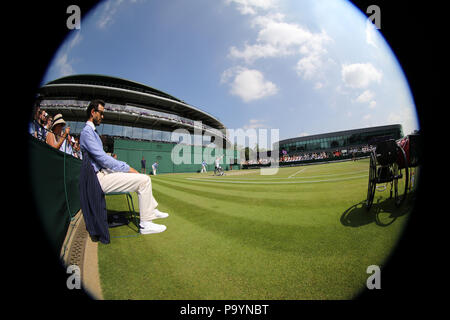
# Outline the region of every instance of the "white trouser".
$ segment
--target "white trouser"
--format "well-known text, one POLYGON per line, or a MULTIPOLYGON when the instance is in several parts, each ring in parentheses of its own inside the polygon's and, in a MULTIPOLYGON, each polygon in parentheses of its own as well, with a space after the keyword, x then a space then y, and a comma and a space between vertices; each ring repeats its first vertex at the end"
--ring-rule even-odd
POLYGON ((143 221, 149 221, 155 219, 156 216, 153 212, 158 205, 152 193, 152 186, 150 177, 148 175, 137 173, 113 172, 103 169, 97 173, 98 180, 104 193, 121 192, 137 192, 139 202, 140 220, 143 221))

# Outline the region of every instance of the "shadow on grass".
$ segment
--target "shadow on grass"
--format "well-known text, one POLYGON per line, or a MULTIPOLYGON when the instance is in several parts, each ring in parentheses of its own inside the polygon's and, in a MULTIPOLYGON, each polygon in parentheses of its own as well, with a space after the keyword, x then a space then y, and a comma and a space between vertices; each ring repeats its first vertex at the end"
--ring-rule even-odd
POLYGON ((352 227, 360 227, 371 223, 375 223, 379 226, 384 227, 391 225, 396 219, 410 212, 413 203, 407 200, 401 207, 397 207, 392 199, 379 199, 376 203, 374 202, 370 210, 366 209, 365 200, 358 203, 345 210, 340 219, 342 225, 352 227))
POLYGON ((113 228, 127 225, 129 228, 136 232, 139 231, 139 227, 132 217, 130 212, 128 211, 119 211, 107 209, 107 216, 108 226, 109 228, 113 228))

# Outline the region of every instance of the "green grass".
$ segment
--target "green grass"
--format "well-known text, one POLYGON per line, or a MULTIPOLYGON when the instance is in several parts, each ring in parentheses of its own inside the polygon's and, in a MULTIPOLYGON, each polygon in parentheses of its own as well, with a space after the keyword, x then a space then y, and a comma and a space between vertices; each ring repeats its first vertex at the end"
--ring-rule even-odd
MULTIPOLYGON (((368 212, 364 207, 368 181, 368 160, 361 161, 283 168, 275 175, 260 175, 259 171, 232 171, 221 177, 215 177, 210 173, 171 174, 152 176, 153 192, 161 210, 171 214, 168 218, 154 221, 168 226, 162 234, 136 235, 132 225, 110 229, 112 239, 109 245, 99 245, 99 268, 104 299, 352 299, 364 288, 368 275, 365 271, 370 264, 383 267, 403 230, 412 204, 407 202, 398 210, 389 198, 389 191, 376 192, 373 208, 368 212)), ((126 210, 125 197, 107 197, 108 209, 114 211, 126 210)), ((134 203, 137 210, 138 202, 134 194, 134 203)))

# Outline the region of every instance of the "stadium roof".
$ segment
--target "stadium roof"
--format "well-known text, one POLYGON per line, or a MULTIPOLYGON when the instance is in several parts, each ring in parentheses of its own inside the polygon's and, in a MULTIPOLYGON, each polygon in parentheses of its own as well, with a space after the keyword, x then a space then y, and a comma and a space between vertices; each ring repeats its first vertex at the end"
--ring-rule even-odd
MULTIPOLYGON (((82 74, 63 77, 47 83, 38 90, 43 99, 56 100, 80 100, 89 101, 95 99, 102 99, 107 103, 128 105, 146 109, 169 113, 196 121, 200 121, 206 125, 219 130, 226 128, 217 118, 206 112, 186 103, 186 102, 164 92, 140 83, 111 76, 90 74, 82 74)), ((121 116, 108 118, 110 123, 117 123, 124 121, 127 123, 131 122, 135 125, 145 127, 150 125, 136 115, 132 121, 126 121, 127 119, 121 116)), ((152 127, 166 127, 172 130, 174 125, 166 124, 162 121, 153 120, 152 127)))

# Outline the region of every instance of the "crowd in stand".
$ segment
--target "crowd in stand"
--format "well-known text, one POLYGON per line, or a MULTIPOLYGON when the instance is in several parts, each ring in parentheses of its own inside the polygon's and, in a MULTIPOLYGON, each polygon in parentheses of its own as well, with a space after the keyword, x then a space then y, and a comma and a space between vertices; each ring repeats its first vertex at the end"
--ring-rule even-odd
POLYGON ((80 159, 82 158, 79 141, 79 137, 70 136, 70 127, 66 127, 66 123, 60 113, 53 116, 41 109, 38 104, 34 107, 33 114, 33 118, 29 124, 29 133, 37 139, 46 143, 52 147, 80 159))
MULTIPOLYGON (((342 150, 326 151, 305 153, 301 153, 292 155, 282 155, 279 159, 279 164, 286 163, 314 160, 328 159, 339 158, 345 155, 352 155, 354 156, 369 153, 373 148, 373 146, 365 145, 366 146, 352 147, 349 149, 342 150)), ((262 158, 255 160, 257 159, 242 161, 242 165, 265 165, 271 163, 272 159, 268 158, 262 158)))
POLYGON ((254 160, 256 159, 243 161, 242 160, 241 164, 246 165, 264 165, 269 164, 271 163, 271 159, 267 158, 261 158, 257 160, 254 160))
POLYGON ((353 147, 349 149, 338 150, 306 153, 297 154, 289 156, 284 154, 279 160, 281 162, 290 162, 303 161, 312 160, 329 159, 338 158, 347 155, 354 155, 363 153, 367 153, 372 150, 373 146, 366 145, 365 146, 353 147))
POLYGON ((281 162, 290 162, 299 161, 312 160, 323 159, 327 159, 333 156, 338 156, 338 153, 336 152, 332 154, 331 152, 322 152, 318 153, 314 152, 315 153, 307 153, 290 156, 285 155, 278 160, 281 162))

